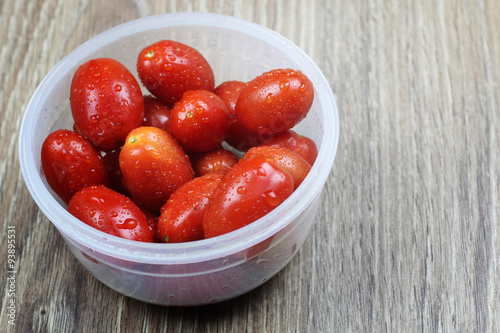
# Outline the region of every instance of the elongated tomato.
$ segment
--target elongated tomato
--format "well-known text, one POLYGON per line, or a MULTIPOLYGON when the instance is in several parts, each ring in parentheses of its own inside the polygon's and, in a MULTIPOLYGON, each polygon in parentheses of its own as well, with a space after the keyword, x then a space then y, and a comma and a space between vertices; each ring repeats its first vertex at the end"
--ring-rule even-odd
POLYGON ((93 185, 82 189, 73 196, 68 205, 68 210, 71 214, 85 223, 99 230, 112 235, 132 240, 147 242, 153 242, 153 232, 144 214, 138 206, 127 197, 102 185, 98 186, 93 185))
POLYGON ((291 128, 301 121, 307 114, 312 106, 314 95, 314 91, 312 83, 303 73, 298 70, 288 69, 276 69, 265 73, 253 79, 241 90, 235 107, 236 115, 239 122, 251 132, 263 134, 270 134, 282 132, 291 128))
POLYGON ((70 96, 71 111, 75 122, 75 129, 82 134, 99 149, 107 151, 118 149, 123 143, 128 133, 133 129, 141 125, 144 117, 144 105, 142 93, 138 82, 126 67, 116 60, 108 58, 99 58, 90 60, 79 67, 74 75, 71 85, 70 96))
POLYGON ((291 174, 263 156, 259 155, 242 160, 230 171, 224 177, 214 192, 206 208, 202 224, 205 238, 211 238, 238 229, 251 223, 270 212, 290 196, 294 189, 293 178, 291 174))
POLYGON ((142 126, 130 132, 120 153, 119 162, 125 186, 132 196, 134 201, 155 213, 159 213, 161 208, 176 189, 193 178, 194 174, 189 158, 173 137, 167 132, 155 127, 142 126))

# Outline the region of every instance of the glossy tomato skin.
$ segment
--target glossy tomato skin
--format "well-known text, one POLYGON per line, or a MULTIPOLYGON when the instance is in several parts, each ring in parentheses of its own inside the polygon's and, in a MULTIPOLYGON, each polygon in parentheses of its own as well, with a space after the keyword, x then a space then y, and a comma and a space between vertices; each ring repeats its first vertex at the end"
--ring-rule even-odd
POLYGON ((235 109, 237 100, 241 91, 246 84, 246 82, 233 80, 234 81, 226 81, 217 86, 214 90, 214 93, 220 97, 224 101, 228 107, 229 112, 232 118, 236 117, 235 116, 235 109))
POLYGON ((226 174, 233 166, 237 164, 238 160, 238 156, 232 152, 221 147, 215 149, 208 152, 197 154, 192 154, 191 159, 194 171, 196 176, 202 176, 208 174, 226 174))
POLYGON ((236 120, 229 125, 227 136, 225 140, 229 145, 239 151, 244 152, 248 151, 250 148, 261 145, 264 142, 272 138, 273 134, 265 133, 255 133, 250 131, 237 120, 236 120))
POLYGON ((171 108, 167 105, 165 103, 161 102, 154 97, 149 95, 144 97, 144 117, 143 121, 142 126, 151 126, 159 128, 167 131, 168 120, 169 122, 171 108))
POLYGON ((263 134, 272 134, 282 132, 293 127, 303 119, 307 114, 312 105, 314 96, 314 91, 312 83, 303 73, 298 70, 288 69, 275 69, 261 75, 248 82, 241 91, 236 104, 236 116, 239 122, 251 132, 263 134))
POLYGON ((193 241, 203 239, 204 237, 202 222, 206 207, 214 190, 221 180, 222 176, 213 174, 197 177, 183 185, 173 193, 165 205, 161 208, 161 214, 158 221, 158 229, 160 237, 163 241, 173 243, 193 241))
POLYGON ((53 132, 47 136, 42 145, 41 152, 41 162, 43 171, 47 181, 50 186, 59 197, 67 204, 73 195, 81 189, 90 185, 108 184, 109 182, 104 162, 98 150, 86 139, 80 134, 69 130, 62 129, 53 132))
POLYGON ((230 171, 224 177, 214 191, 206 209, 202 224, 205 238, 210 238, 236 230, 257 220, 274 209, 293 193, 294 187, 292 175, 265 157, 260 155, 247 159, 243 159, 230 171))
POLYGON ((286 148, 277 146, 260 146, 251 148, 244 156, 244 159, 259 155, 265 156, 268 160, 273 162, 289 172, 292 175, 294 183, 294 190, 300 185, 308 174, 312 166, 300 155, 286 148))
POLYGON ((172 105, 179 100, 186 91, 199 89, 204 90, 213 91, 215 83, 213 72, 209 64, 202 54, 195 49, 187 45, 177 42, 169 40, 161 40, 143 49, 138 56, 137 65, 138 76, 146 88, 156 97, 168 105, 172 105))
POLYGON ((128 133, 133 129, 141 125, 144 117, 144 105, 142 93, 138 82, 126 67, 116 60, 107 58, 100 58, 90 60, 79 67, 75 73, 71 83, 70 98, 71 109, 75 124, 75 128, 99 149, 106 151, 118 149, 123 143, 128 133))
POLYGON ((189 158, 173 137, 167 132, 155 127, 144 126, 135 129, 130 132, 120 153, 119 160, 125 186, 135 202, 157 214, 173 192, 182 185, 193 178, 194 174, 189 158))
POLYGON ((82 189, 73 196, 68 205, 68 210, 71 214, 85 223, 97 229, 109 234, 123 238, 138 241, 149 242, 153 242, 153 233, 145 216, 138 206, 127 197, 102 185, 98 186, 94 185, 82 189))
POLYGON ((312 166, 316 159, 318 153, 316 144, 313 140, 305 136, 297 134, 294 130, 289 130, 284 132, 277 134, 266 140, 260 143, 262 145, 266 145, 283 147, 291 150, 299 154, 312 166))
POLYGON ((171 111, 168 127, 168 132, 172 134, 186 151, 193 152, 205 152, 214 149, 220 145, 226 136, 230 121, 230 116, 227 106, 220 97, 211 92, 204 90, 192 90, 186 92, 183 96, 180 101, 175 104, 171 111))

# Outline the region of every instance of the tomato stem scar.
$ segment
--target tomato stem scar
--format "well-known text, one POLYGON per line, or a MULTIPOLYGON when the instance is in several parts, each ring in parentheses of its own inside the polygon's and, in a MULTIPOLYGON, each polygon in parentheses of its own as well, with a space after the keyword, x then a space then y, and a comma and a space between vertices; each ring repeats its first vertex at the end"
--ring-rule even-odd
POLYGON ((155 51, 151 50, 147 52, 146 55, 147 58, 152 58, 154 56, 154 52, 155 51))

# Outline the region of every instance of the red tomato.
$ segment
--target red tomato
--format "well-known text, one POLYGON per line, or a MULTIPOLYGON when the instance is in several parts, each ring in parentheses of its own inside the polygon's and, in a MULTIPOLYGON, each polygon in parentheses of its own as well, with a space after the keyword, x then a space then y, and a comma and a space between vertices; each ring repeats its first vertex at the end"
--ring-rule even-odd
POLYGON ((237 164, 238 158, 234 153, 221 147, 220 147, 206 153, 194 154, 191 157, 192 164, 196 176, 201 176, 207 174, 224 174, 228 172, 233 166, 237 164))
POLYGON ((77 218, 89 225, 108 234, 132 240, 147 242, 153 242, 153 235, 146 217, 137 205, 125 196, 102 185, 98 186, 92 185, 81 190, 74 195, 68 205, 68 211, 77 218))
POLYGON ((192 179, 194 174, 189 158, 173 137, 166 131, 153 127, 139 127, 130 132, 120 153, 119 160, 125 186, 132 196, 134 201, 157 214, 173 192, 183 184, 192 179))
POLYGON ((245 87, 246 83, 241 81, 225 81, 215 88, 214 93, 220 97, 224 101, 228 107, 229 113, 233 118, 235 114, 235 106, 241 90, 245 87))
POLYGON ((133 129, 141 125, 144 115, 144 104, 141 89, 135 78, 124 65, 115 60, 107 58, 101 58, 88 61, 79 67, 74 75, 71 85, 70 100, 71 107, 76 129, 99 149, 107 151, 119 148, 123 143, 128 133, 133 129))
POLYGON ((269 139, 265 140, 261 143, 262 145, 277 146, 283 147, 291 150, 297 153, 303 157, 312 166, 316 159, 318 153, 317 151, 317 147, 313 140, 307 137, 298 134, 291 130, 286 131, 275 135, 269 139))
POLYGON ((251 132, 263 134, 270 134, 282 132, 293 127, 305 117, 312 105, 314 94, 313 86, 310 80, 300 71, 291 69, 277 69, 265 73, 248 82, 246 86, 242 89, 236 104, 236 116, 239 122, 251 132))
POLYGON ((43 172, 48 183, 54 192, 67 204, 73 195, 81 189, 90 185, 108 184, 108 179, 105 166, 102 158, 98 150, 87 140, 81 134, 68 130, 58 130, 48 135, 42 144, 41 153, 41 161, 43 172))
POLYGON ((169 40, 161 40, 143 49, 138 56, 137 66, 138 76, 146 88, 157 98, 167 104, 171 105, 180 100, 185 91, 192 90, 206 90, 213 91, 215 82, 213 72, 209 64, 200 52, 189 46, 181 43, 169 40))
POLYGON ((251 132, 238 121, 237 120, 230 124, 227 136, 225 140, 229 145, 238 150, 244 152, 248 151, 251 147, 259 146, 263 142, 272 138, 272 134, 261 133, 257 133, 251 132))
POLYGON ((169 122, 170 112, 171 108, 165 104, 161 102, 152 96, 144 96, 144 117, 142 125, 145 126, 151 126, 159 128, 167 131, 168 120, 169 122))
POLYGON ((119 162, 120 149, 119 149, 108 152, 106 152, 103 158, 107 173, 109 181, 108 187, 120 193, 128 196, 129 194, 125 187, 123 183, 123 177, 122 173, 120 169, 119 162))
POLYGON ((219 185, 214 191, 212 197, 209 202, 202 222, 205 238, 218 236, 240 228, 253 222, 274 209, 292 194, 294 187, 292 175, 263 156, 259 155, 247 159, 243 159, 230 171, 224 176, 219 185))
POLYGON ((286 148, 275 146, 261 146, 252 148, 245 154, 244 159, 252 157, 256 155, 260 155, 264 156, 284 169, 290 172, 294 181, 294 190, 300 185, 308 174, 311 168, 311 166, 303 157, 292 151, 286 148))
POLYGON ((230 118, 227 106, 220 97, 211 92, 204 90, 192 90, 185 93, 180 101, 175 104, 171 111, 168 127, 168 132, 174 136, 185 150, 193 152, 205 152, 214 149, 220 145, 225 138, 229 124, 230 118))
POLYGON ((195 178, 182 186, 172 194, 168 201, 162 208, 158 223, 158 227, 160 238, 166 242, 176 243, 199 240, 204 238, 202 225, 202 221, 207 203, 208 203, 213 191, 220 182, 222 175, 206 175, 204 176, 195 178))

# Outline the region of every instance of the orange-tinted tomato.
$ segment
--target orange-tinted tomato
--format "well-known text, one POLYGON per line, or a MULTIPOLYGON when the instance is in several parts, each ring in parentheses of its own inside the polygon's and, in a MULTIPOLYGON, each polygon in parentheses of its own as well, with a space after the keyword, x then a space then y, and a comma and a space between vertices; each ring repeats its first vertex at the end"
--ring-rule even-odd
POLYGON ((173 137, 167 132, 158 128, 144 126, 130 132, 120 153, 119 160, 125 186, 132 196, 134 201, 157 214, 173 192, 182 185, 193 178, 194 174, 189 158, 173 137))

